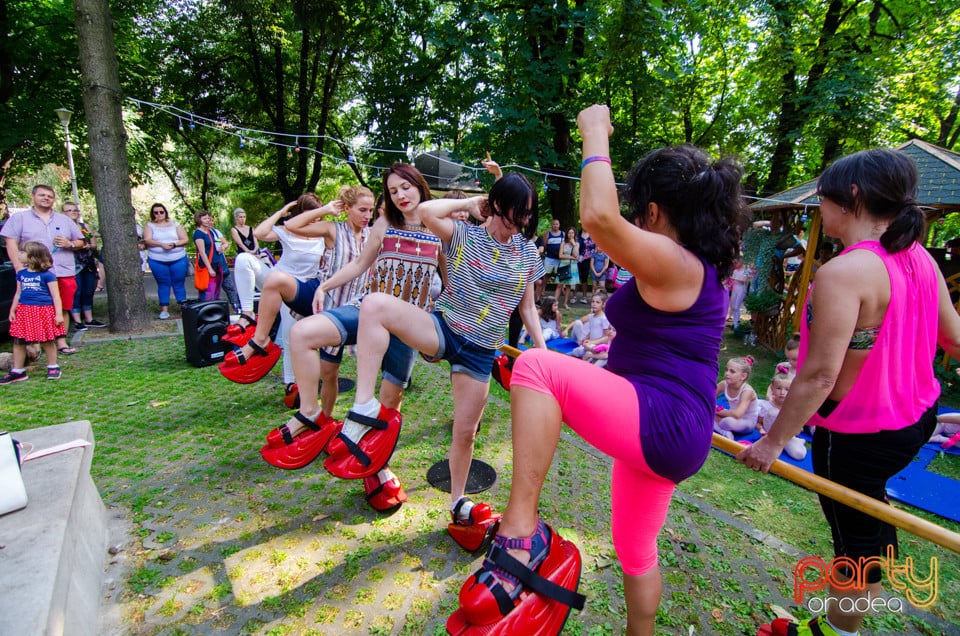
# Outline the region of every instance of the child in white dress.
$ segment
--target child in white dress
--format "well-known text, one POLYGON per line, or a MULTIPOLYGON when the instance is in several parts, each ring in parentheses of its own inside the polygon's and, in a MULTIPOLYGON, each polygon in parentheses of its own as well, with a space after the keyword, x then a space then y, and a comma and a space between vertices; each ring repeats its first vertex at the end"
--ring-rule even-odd
POLYGON ((752 371, 753 360, 750 356, 743 358, 734 358, 728 361, 723 380, 717 384, 717 409, 715 417, 714 431, 732 440, 735 434, 748 434, 756 428, 759 413, 758 397, 755 391, 747 382, 752 371))
MULTIPOLYGON (((790 388, 794 375, 786 372, 778 371, 771 380, 765 400, 759 400, 759 412, 758 427, 763 436, 774 423, 779 414, 790 388)), ((799 461, 805 458, 807 454, 806 444, 802 438, 795 436, 785 446, 784 451, 793 459, 799 461)))

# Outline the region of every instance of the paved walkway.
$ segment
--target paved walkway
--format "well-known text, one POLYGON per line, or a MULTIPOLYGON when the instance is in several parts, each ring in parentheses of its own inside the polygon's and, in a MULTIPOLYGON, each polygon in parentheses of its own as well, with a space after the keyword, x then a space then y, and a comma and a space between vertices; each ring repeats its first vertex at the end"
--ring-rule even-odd
MULTIPOLYGON (((244 422, 239 406, 225 416, 223 429, 194 435, 181 454, 148 443, 126 450, 133 456, 130 478, 112 477, 108 487, 119 495, 107 500, 114 517, 114 553, 105 592, 107 607, 101 632, 112 634, 441 634, 464 578, 479 566, 480 557, 463 553, 446 534, 447 496, 426 483, 427 468, 443 457, 449 438, 450 406, 447 373, 441 366, 418 363, 408 401, 410 414, 392 464, 403 479, 411 500, 392 516, 379 515, 364 504, 361 483, 334 479, 317 463, 299 471, 281 471, 265 465, 255 451, 271 423, 244 422)), ((795 611, 791 600, 792 568, 801 552, 690 496, 677 496, 660 541, 665 588, 658 634, 750 634, 770 616, 765 610, 771 603, 795 611)), ((588 598, 584 611, 572 613, 565 634, 621 634, 624 613, 620 570, 613 555, 609 529, 609 461, 565 433, 543 495, 542 516, 580 547, 585 562, 580 589, 588 598)), ((509 405, 491 399, 476 455, 495 466, 501 478, 482 498, 502 510, 506 501, 509 470, 509 405)), ((957 628, 925 613, 922 618, 938 633, 957 633, 957 628)), ((904 621, 898 633, 923 633, 904 621)), ((233 386, 224 389, 224 401, 235 400, 233 386)))
MULTIPOLYGON (((456 608, 459 586, 480 564, 481 556, 464 554, 446 534, 448 497, 426 482, 427 469, 444 456, 450 437, 451 406, 446 368, 418 362, 413 389, 408 392, 403 438, 391 463, 403 480, 411 500, 392 516, 378 515, 364 503, 361 483, 332 479, 318 462, 300 471, 281 471, 265 465, 256 452, 267 429, 282 420, 276 405, 279 380, 275 375, 248 387, 223 383, 222 396, 228 407, 221 430, 199 430, 173 418, 149 434, 186 439, 181 451, 170 452, 170 443, 153 445, 133 421, 128 441, 98 439, 98 453, 117 452, 110 461, 121 467, 100 484, 114 524, 102 629, 104 634, 443 634, 446 617, 456 608), (270 402, 276 421, 251 421, 244 417, 244 405, 261 398, 270 402)), ((784 540, 762 532, 688 494, 678 493, 659 541, 665 589, 658 622, 658 634, 750 634, 771 616, 771 605, 798 611, 792 599, 792 568, 802 553, 784 540)), ((624 620, 621 574, 609 539, 609 460, 565 432, 541 501, 543 517, 580 547, 585 562, 580 589, 588 598, 584 611, 572 613, 565 634, 619 634, 624 620)), ((492 398, 483 421, 476 455, 495 466, 501 479, 481 498, 502 510, 506 502, 510 469, 509 405, 492 398)), ((142 364, 155 365, 159 382, 224 382, 213 368, 186 370, 187 376, 165 375, 184 365, 178 336, 142 364)), ((908 607, 922 622, 896 617, 881 623, 890 633, 960 634, 960 627, 908 607)), ((101 403, 122 405, 127 398, 110 395, 125 388, 104 385, 101 403)), ((149 273, 143 278, 147 299, 156 296, 155 282, 149 273)), ((92 332, 88 341, 108 334, 92 332)))

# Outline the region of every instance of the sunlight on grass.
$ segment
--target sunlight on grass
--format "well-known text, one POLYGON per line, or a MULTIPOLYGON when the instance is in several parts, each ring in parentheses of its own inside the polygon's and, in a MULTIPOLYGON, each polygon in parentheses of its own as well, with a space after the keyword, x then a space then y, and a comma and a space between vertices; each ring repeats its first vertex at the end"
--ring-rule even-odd
MULTIPOLYGON (((411 498, 395 515, 377 515, 364 502, 362 482, 332 479, 317 462, 300 471, 281 471, 264 464, 258 452, 267 432, 290 417, 282 403, 283 387, 278 368, 257 384, 239 385, 225 381, 213 366, 199 369, 186 365, 181 337, 88 345, 81 354, 63 360, 65 381, 57 385, 56 400, 40 382, 5 387, 2 406, 11 431, 79 419, 91 419, 96 440, 92 474, 110 513, 125 514, 134 527, 128 550, 132 563, 123 580, 123 618, 131 632, 156 633, 442 633, 446 616, 456 607, 459 585, 479 566, 483 556, 462 553, 447 536, 448 500, 425 481, 426 470, 444 455, 449 444, 452 407, 447 367, 418 363, 404 402, 404 431, 391 463, 411 498)), ((721 454, 712 452, 703 471, 681 485, 658 543, 666 587, 658 621, 658 633, 755 633, 760 619, 770 620, 768 605, 789 596, 793 558, 700 510, 701 501, 804 552, 830 554, 829 533, 815 496, 777 477, 756 475, 721 454)), ((585 561, 580 590, 588 594, 589 612, 571 614, 565 634, 620 634, 624 619, 622 582, 610 535, 609 464, 580 447, 576 436, 564 434, 539 507, 544 518, 579 547, 585 561)), ((477 456, 495 467, 500 478, 492 489, 475 497, 502 511, 508 495, 511 455, 508 393, 493 385, 477 446, 477 456)), ((960 598, 958 560, 905 533, 900 534, 903 552, 924 563, 933 555, 941 559, 941 598, 960 598)), ((763 391, 778 356, 728 336, 722 359, 747 352, 757 359, 752 384, 763 391)), ((960 610, 945 602, 936 609, 956 622, 960 610)), ((341 417, 354 396, 347 393, 334 411, 341 417)), ((354 359, 346 357, 342 374, 355 377, 354 359)), ((953 457, 942 460, 947 470, 957 467, 953 457)))

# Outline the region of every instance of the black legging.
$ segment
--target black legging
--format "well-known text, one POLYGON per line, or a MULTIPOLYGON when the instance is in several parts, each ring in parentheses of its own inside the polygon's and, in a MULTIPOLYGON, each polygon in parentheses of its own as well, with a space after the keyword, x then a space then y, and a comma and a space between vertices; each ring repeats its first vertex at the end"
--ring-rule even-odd
POLYGON ((519 337, 523 327, 523 322, 518 308, 515 308, 510 316, 508 326, 508 344, 512 347, 516 348, 519 343, 519 337))

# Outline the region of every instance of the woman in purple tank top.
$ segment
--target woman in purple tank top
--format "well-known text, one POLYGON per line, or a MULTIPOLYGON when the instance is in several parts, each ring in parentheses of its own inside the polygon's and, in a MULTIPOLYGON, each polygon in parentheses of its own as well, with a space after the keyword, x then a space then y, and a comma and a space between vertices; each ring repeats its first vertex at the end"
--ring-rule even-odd
POLYGON ((581 112, 578 121, 584 143, 580 207, 582 225, 602 250, 633 275, 607 302, 607 315, 616 330, 606 369, 552 351, 530 350, 519 357, 512 373, 513 473, 510 500, 485 565, 467 581, 460 594, 461 607, 447 626, 490 624, 491 616, 522 632, 532 598, 554 598, 548 617, 536 620, 552 627, 561 626, 570 606, 577 607, 577 598, 538 583, 544 578, 569 592, 575 590, 579 573, 579 553, 573 545, 558 538, 537 514, 541 489, 553 458, 563 422, 592 445, 613 458, 612 503, 613 542, 623 569, 628 635, 652 634, 661 591, 656 542, 676 484, 697 471, 708 455, 712 433, 718 361, 728 299, 722 281, 729 273, 738 249, 741 220, 745 219, 740 183, 743 171, 731 160, 712 161, 703 151, 687 146, 660 149, 641 160, 629 176, 627 199, 633 220, 622 217, 609 152, 610 118, 607 106, 593 106, 581 112), (534 571, 525 577, 514 576, 520 567, 534 571), (523 586, 532 594, 518 595, 523 586))

